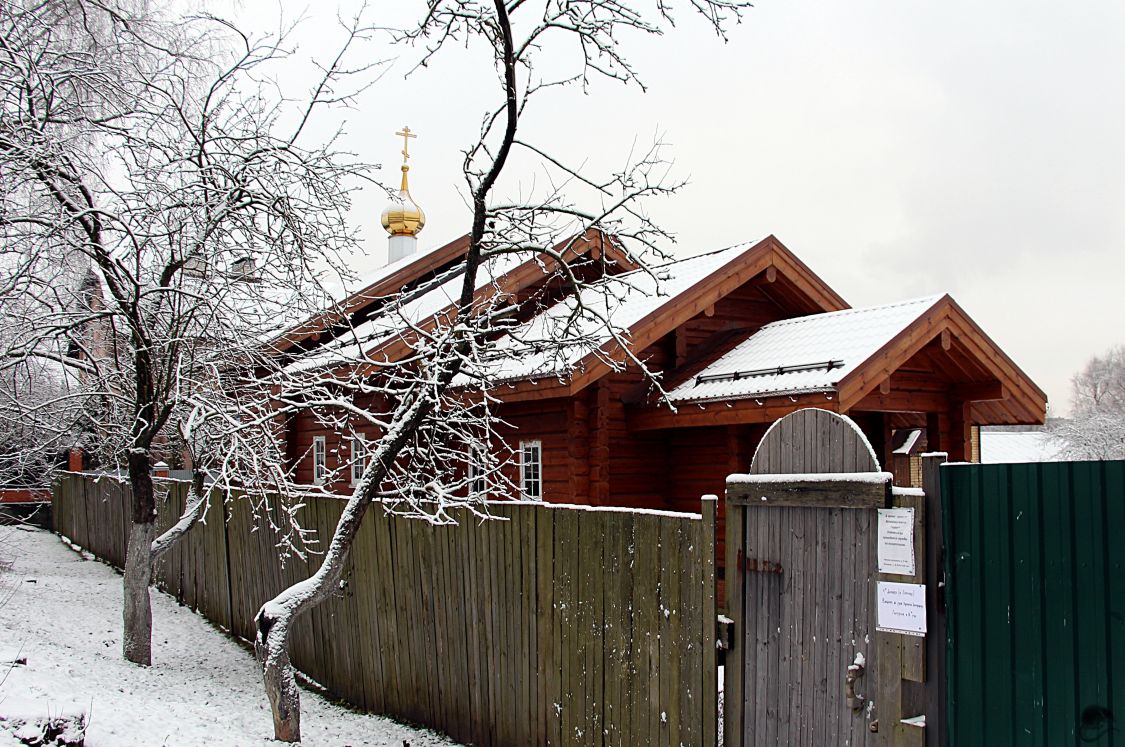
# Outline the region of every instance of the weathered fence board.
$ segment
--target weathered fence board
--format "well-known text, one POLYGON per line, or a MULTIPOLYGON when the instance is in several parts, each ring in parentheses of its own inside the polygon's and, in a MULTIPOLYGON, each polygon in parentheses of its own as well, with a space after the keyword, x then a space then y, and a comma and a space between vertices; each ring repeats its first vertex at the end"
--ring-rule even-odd
POLYGON ((836 413, 815 408, 806 408, 776 422, 767 436, 763 438, 754 456, 751 474, 783 474, 839 472, 877 472, 880 468, 877 460, 862 432, 836 413))
MULTIPOLYGON (((336 695, 362 708, 414 720, 474 745, 716 745, 716 701, 714 565, 715 501, 699 516, 514 503, 490 504, 495 520, 482 522, 466 512, 456 513, 457 525, 439 526, 389 517, 374 506, 363 522, 336 595, 295 622, 290 647, 294 665, 336 695)), ((298 516, 312 534, 306 559, 277 557, 284 506, 277 497, 255 510, 243 496, 212 496, 205 522, 194 527, 160 562, 156 577, 160 587, 241 638, 253 640, 253 616, 264 602, 317 569, 344 505, 337 499, 307 496, 298 516)), ((59 531, 119 567, 123 564, 128 517, 128 487, 115 480, 68 474, 54 490, 59 531)), ((187 483, 159 480, 158 527, 167 528, 178 518, 187 498, 187 483)))

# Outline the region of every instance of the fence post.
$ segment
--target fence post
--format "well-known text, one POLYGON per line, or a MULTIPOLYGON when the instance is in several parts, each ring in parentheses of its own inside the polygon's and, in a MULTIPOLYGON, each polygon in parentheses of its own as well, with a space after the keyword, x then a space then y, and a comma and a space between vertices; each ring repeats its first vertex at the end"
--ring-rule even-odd
MULTIPOLYGON (((875 703, 878 716, 878 735, 875 744, 902 747, 925 744, 925 728, 909 724, 905 719, 913 719, 924 714, 923 684, 926 680, 925 659, 930 631, 922 638, 904 634, 877 630, 876 641, 875 703)), ((914 508, 913 539, 914 543, 915 571, 913 575, 878 572, 876 580, 913 584, 924 584, 927 577, 926 550, 928 543, 925 529, 928 515, 926 497, 914 494, 893 494, 891 508, 914 508)))
POLYGON ((728 490, 726 501, 724 585, 726 596, 726 614, 733 622, 731 628, 730 647, 726 654, 724 670, 724 747, 742 747, 744 738, 743 729, 743 684, 745 651, 743 643, 745 639, 745 610, 743 602, 744 581, 741 561, 744 547, 745 507, 733 503, 728 490))
POLYGON ((716 627, 717 622, 716 607, 715 560, 717 521, 717 495, 710 494, 702 496, 702 533, 703 539, 701 551, 702 567, 702 653, 703 660, 702 707, 703 712, 702 747, 717 747, 717 723, 718 715, 717 702, 716 627))
POLYGON ((928 628, 925 657, 926 681, 924 685, 924 702, 927 721, 925 732, 927 747, 945 747, 947 738, 947 674, 946 645, 947 626, 945 596, 943 509, 940 466, 948 460, 948 455, 942 451, 922 455, 922 474, 926 505, 926 532, 925 565, 926 571, 928 628))

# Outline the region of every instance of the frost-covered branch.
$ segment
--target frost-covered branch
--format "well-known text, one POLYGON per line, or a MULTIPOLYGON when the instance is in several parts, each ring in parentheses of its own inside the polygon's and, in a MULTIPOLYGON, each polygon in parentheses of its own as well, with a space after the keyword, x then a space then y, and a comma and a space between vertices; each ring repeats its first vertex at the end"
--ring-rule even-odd
POLYGON ((1051 421, 1050 432, 1059 443, 1064 456, 1071 459, 1125 459, 1125 345, 1117 345, 1103 355, 1092 357, 1072 379, 1072 413, 1070 418, 1051 421))
MULTIPOLYGON (((15 424, 35 426, 40 438, 23 441, 0 471, 28 474, 34 453, 53 471, 66 462, 58 454, 79 446, 96 466, 128 474, 132 498, 129 566, 126 570, 125 655, 139 664, 151 661, 148 592, 152 557, 166 550, 205 512, 207 492, 198 484, 177 526, 154 539, 155 501, 151 467, 158 460, 184 465, 186 451, 200 476, 228 488, 246 476, 270 474, 252 451, 270 440, 251 431, 263 397, 245 382, 252 380, 262 343, 328 302, 328 285, 348 276, 355 239, 346 219, 352 191, 370 176, 370 167, 338 149, 333 139, 313 144, 304 136, 309 118, 348 104, 378 77, 382 63, 350 62, 374 31, 359 18, 343 23, 338 47, 304 101, 277 90, 275 64, 287 55, 285 35, 252 36, 211 15, 180 16, 140 0, 13 0, 0 6, 0 298, 6 318, 0 333, 0 425, 19 438, 15 424)), ((287 485, 286 475, 274 474, 272 485, 287 485)))
MULTIPOLYGON (((496 100, 482 115, 478 139, 464 151, 462 167, 472 217, 463 261, 442 276, 371 302, 367 313, 355 320, 337 309, 300 328, 323 331, 323 337, 301 349, 277 343, 277 354, 259 376, 290 433, 328 433, 337 452, 327 454, 328 437, 287 461, 286 474, 297 475, 295 463, 312 463, 313 490, 348 493, 347 504, 318 571, 263 605, 258 614, 256 646, 274 716, 275 739, 300 740, 299 698, 286 649, 293 619, 331 594, 366 511, 371 508, 436 523, 450 522, 454 507, 487 517, 485 497, 514 495, 513 460, 501 434, 508 426, 496 415, 500 389, 514 379, 572 375, 580 357, 593 352, 615 367, 631 365, 648 372, 614 312, 636 294, 659 294, 659 271, 645 266, 660 259, 656 247, 670 237, 645 214, 642 201, 674 192, 679 187, 658 147, 627 154, 622 167, 605 175, 572 166, 531 143, 535 138, 519 134, 521 118, 534 99, 564 95, 575 81, 587 86, 598 80, 641 83, 618 38, 628 33, 659 34, 671 26, 672 2, 660 2, 653 12, 616 0, 579 0, 564 3, 517 0, 434 0, 416 25, 393 34, 396 42, 419 49, 419 68, 450 47, 486 48, 494 65, 496 100), (509 178, 511 152, 517 145, 540 163, 536 178, 527 184, 509 178), (512 279, 536 264, 544 279, 531 287, 515 287, 512 279), (542 77, 538 61, 553 54, 548 66, 558 77, 542 77)), ((688 5, 719 32, 749 4, 738 0, 693 0, 688 5)))

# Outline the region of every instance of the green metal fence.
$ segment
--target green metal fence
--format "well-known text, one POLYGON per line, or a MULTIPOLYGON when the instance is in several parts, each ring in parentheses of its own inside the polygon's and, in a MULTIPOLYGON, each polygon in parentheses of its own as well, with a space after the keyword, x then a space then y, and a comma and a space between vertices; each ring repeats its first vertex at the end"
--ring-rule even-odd
POLYGON ((946 555, 948 622, 949 744, 958 747, 973 745, 1125 745, 1125 462, 1077 462, 1016 465, 950 465, 941 467, 946 555))

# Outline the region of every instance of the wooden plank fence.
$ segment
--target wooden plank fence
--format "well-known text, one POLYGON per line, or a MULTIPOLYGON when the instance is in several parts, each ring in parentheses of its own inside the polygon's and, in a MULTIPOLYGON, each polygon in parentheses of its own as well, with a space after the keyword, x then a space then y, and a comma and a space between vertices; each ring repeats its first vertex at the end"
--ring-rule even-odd
MULTIPOLYGON (((290 649, 295 666, 337 696, 361 708, 418 722, 475 745, 717 745, 714 573, 715 501, 711 497, 700 515, 596 509, 525 503, 493 503, 489 508, 498 520, 481 522, 464 513, 457 525, 436 527, 369 511, 352 551, 339 593, 296 623, 290 649)), ((253 639, 253 616, 263 602, 317 568, 320 557, 278 559, 278 536, 245 499, 216 500, 214 495, 205 520, 161 560, 156 580, 167 592, 242 639, 253 639)), ((56 530, 119 568, 124 565, 128 488, 115 480, 71 473, 60 480, 55 491, 56 530)), ((313 530, 324 548, 338 520, 343 501, 309 495, 300 511, 303 525, 313 530)), ((159 481, 158 526, 169 527, 184 507, 186 482, 159 481)), ((264 508, 281 516, 279 498, 264 508)))

